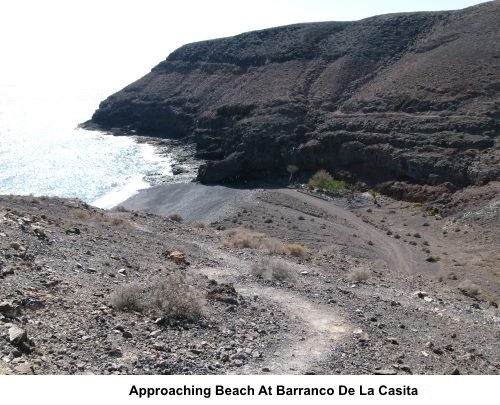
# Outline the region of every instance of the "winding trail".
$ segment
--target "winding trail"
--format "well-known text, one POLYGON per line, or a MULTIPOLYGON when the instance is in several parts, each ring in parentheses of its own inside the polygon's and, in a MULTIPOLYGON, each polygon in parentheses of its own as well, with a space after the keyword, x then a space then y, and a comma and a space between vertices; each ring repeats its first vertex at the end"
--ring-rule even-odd
POLYGON ((305 193, 289 189, 281 189, 279 192, 286 195, 320 209, 332 216, 342 219, 355 228, 361 234, 366 238, 372 239, 376 241, 376 246, 372 247, 387 264, 390 269, 394 271, 412 273, 417 270, 417 261, 409 248, 383 233, 372 225, 364 222, 351 212, 342 207, 336 205, 332 202, 311 196, 305 193))
MULTIPOLYGON (((290 320, 291 330, 283 331, 283 339, 262 362, 252 362, 235 371, 239 374, 260 374, 265 366, 274 374, 305 374, 314 370, 315 365, 326 359, 335 344, 354 328, 349 322, 332 307, 317 303, 299 291, 271 287, 247 280, 241 281, 241 274, 248 274, 252 262, 210 242, 194 242, 186 239, 185 242, 203 251, 204 256, 218 262, 217 266, 207 266, 192 269, 221 283, 232 283, 240 294, 247 296, 258 295, 259 299, 276 303, 290 320)), ((409 273, 415 271, 416 263, 410 250, 372 225, 364 222, 350 211, 331 202, 289 189, 280 189, 279 193, 321 210, 333 218, 328 219, 346 232, 356 231, 365 237, 376 241, 376 245, 371 247, 386 263, 390 270, 409 273)), ((274 204, 268 201, 263 204, 274 204)))
POLYGON ((260 299, 271 301, 279 305, 289 318, 298 321, 302 326, 299 331, 292 331, 287 334, 286 339, 276 349, 273 354, 262 363, 256 364, 248 364, 237 370, 237 374, 254 374, 261 373, 263 367, 267 367, 273 374, 306 374, 321 360, 326 358, 332 347, 350 328, 346 321, 330 307, 315 303, 297 293, 276 288, 264 286, 256 283, 248 283, 242 284, 234 281, 234 277, 243 270, 242 266, 248 266, 250 264, 240 261, 221 250, 216 252, 219 258, 224 257, 224 266, 215 268, 211 267, 198 268, 199 272, 208 276, 219 282, 232 282, 239 294, 249 296, 258 295, 260 299))

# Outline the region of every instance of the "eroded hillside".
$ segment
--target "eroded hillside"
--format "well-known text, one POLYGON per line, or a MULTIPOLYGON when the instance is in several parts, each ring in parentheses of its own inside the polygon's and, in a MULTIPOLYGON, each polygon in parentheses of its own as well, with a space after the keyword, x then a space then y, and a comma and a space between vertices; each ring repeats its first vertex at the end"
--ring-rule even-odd
POLYGON ((332 22, 300 24, 247 33, 233 37, 188 44, 176 50, 144 77, 103 101, 88 124, 119 133, 153 134, 157 136, 181 138, 196 145, 198 158, 206 160, 197 177, 204 182, 217 182, 284 174, 287 164, 295 164, 303 171, 326 169, 339 175, 379 185, 379 189, 406 198, 420 199, 424 196, 406 184, 427 184, 425 195, 442 194, 470 184, 479 184, 500 177, 499 133, 500 49, 499 41, 500 1, 496 1, 457 11, 394 14, 379 16, 355 22, 332 22))

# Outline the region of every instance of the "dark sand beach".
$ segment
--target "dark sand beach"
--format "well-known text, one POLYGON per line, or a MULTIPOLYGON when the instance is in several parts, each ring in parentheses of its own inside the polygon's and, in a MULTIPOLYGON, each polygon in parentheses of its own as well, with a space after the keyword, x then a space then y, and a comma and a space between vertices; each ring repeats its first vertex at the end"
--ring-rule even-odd
POLYGON ((234 210, 238 203, 245 200, 248 196, 254 193, 253 190, 220 186, 209 186, 196 183, 188 183, 166 184, 142 190, 138 193, 120 204, 119 205, 127 209, 141 211, 159 215, 168 216, 174 214, 180 214, 185 222, 190 223, 198 221, 205 222, 211 222, 229 215, 230 212, 234 210))

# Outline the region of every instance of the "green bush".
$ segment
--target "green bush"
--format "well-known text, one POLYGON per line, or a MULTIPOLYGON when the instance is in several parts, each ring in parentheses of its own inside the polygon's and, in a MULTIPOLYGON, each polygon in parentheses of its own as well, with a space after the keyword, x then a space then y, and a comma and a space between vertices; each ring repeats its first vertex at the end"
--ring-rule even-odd
POLYGON ((375 190, 371 189, 369 190, 368 191, 369 195, 371 196, 374 204, 377 204, 377 200, 378 194, 375 190))
POLYGON ((320 170, 313 175, 308 182, 309 186, 326 190, 330 191, 334 191, 343 190, 346 188, 346 182, 342 180, 335 180, 328 172, 324 170, 320 170))

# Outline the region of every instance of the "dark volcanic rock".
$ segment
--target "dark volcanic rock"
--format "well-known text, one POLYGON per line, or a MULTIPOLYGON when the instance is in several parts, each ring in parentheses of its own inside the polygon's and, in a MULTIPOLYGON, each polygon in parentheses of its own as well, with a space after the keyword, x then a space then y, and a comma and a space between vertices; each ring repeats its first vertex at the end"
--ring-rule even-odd
POLYGON ((500 177, 498 136, 500 128, 499 93, 500 89, 500 43, 497 38, 500 21, 500 2, 496 1, 457 11, 383 15, 355 22, 333 22, 300 24, 247 33, 233 37, 190 44, 179 48, 144 77, 103 101, 88 124, 117 133, 133 132, 164 137, 177 137, 196 144, 198 157, 207 161, 200 169, 198 178, 205 183, 284 174, 287 164, 294 164, 304 171, 324 170, 350 172, 354 177, 370 183, 386 183, 394 180, 420 184, 462 186, 500 177))

